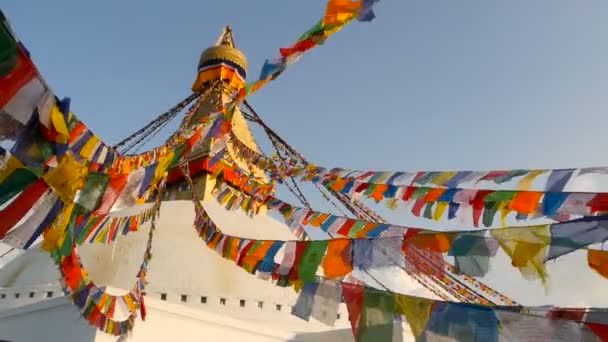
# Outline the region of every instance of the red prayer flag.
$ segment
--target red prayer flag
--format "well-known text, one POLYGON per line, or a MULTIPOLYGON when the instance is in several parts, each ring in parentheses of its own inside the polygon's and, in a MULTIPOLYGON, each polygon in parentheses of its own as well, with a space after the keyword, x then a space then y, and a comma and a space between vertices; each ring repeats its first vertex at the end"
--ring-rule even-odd
POLYGON ((357 338, 359 330, 359 325, 363 303, 364 295, 364 287, 354 284, 342 283, 342 289, 344 298, 347 308, 349 314, 349 318, 353 332, 353 335, 357 338))
POLYGON ((39 179, 30 185, 14 200, 6 207, 0 211, 0 239, 4 238, 7 232, 15 225, 29 212, 32 207, 48 189, 48 186, 43 179, 39 179))
POLYGON ((22 49, 18 49, 18 58, 14 69, 7 75, 0 77, 0 89, 3 89, 0 93, 0 109, 4 107, 19 91, 23 87, 36 76, 36 68, 30 59, 22 49))

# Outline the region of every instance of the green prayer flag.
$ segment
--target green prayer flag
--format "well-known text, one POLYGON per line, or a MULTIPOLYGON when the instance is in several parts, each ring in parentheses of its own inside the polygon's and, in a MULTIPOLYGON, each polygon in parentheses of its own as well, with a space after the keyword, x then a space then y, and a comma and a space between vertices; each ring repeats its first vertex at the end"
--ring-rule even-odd
POLYGON ((353 226, 348 233, 348 237, 356 237, 359 231, 360 231, 366 226, 367 222, 363 221, 357 220, 353 226))
POLYGON ((183 154, 185 151, 186 147, 185 143, 174 149, 174 157, 170 164, 169 163, 168 169, 171 169, 177 166, 178 166, 179 161, 180 161, 183 154))
POLYGON ((37 180, 37 176, 29 170, 25 168, 18 168, 11 173, 0 185, 0 206, 4 205, 8 201, 16 195, 22 191, 28 186, 33 183, 37 180))
POLYGON ((433 215, 432 214, 432 210, 435 203, 436 202, 430 202, 428 203, 427 203, 424 210, 423 217, 428 219, 432 219, 433 215))
POLYGON ((6 76, 8 74, 14 69, 17 63, 18 58, 18 54, 17 45, 14 39, 10 33, 3 24, 0 28, 0 77, 6 76))
POLYGON ((494 217, 499 208, 500 204, 499 202, 486 202, 484 206, 484 209, 482 221, 484 226, 486 227, 490 227, 493 223, 494 217))
POLYGON ((509 201, 513 199, 517 193, 516 191, 497 191, 488 195, 484 197, 484 202, 488 203, 489 202, 500 202, 509 201))
POLYGON ((289 281, 287 276, 280 276, 278 280, 277 281, 276 285, 280 287, 287 287, 289 285, 289 281))
POLYGON ((318 34, 323 33, 324 30, 323 25, 323 20, 321 20, 315 24, 312 28, 303 34, 299 37, 298 41, 303 41, 314 35, 318 34))
POLYGON ((363 307, 359 324, 359 332, 357 341, 362 342, 371 341, 375 342, 380 341, 392 341, 393 337, 393 317, 395 309, 395 300, 394 295, 366 288, 363 303, 363 307))
POLYGON ((420 188, 416 188, 412 194, 411 199, 414 200, 426 195, 431 189, 432 188, 426 187, 418 187, 420 188))
POLYGON ((298 272, 300 279, 306 282, 316 282, 316 272, 325 254, 328 244, 328 240, 320 240, 310 242, 304 251, 302 257, 298 266, 298 272))
POLYGON ((369 184, 367 189, 365 190, 364 195, 364 196, 368 196, 368 197, 372 195, 376 188, 377 188, 378 184, 372 184, 374 183, 370 184, 369 184))
POLYGON ((415 182, 419 184, 426 184, 430 182, 435 178, 440 175, 440 172, 427 172, 427 173, 417 179, 416 180, 415 182))
POLYGON ((78 204, 89 211, 92 211, 98 208, 101 199, 105 193, 107 187, 110 179, 108 175, 106 174, 95 172, 89 172, 85 181, 85 185, 80 192, 76 202, 78 204))

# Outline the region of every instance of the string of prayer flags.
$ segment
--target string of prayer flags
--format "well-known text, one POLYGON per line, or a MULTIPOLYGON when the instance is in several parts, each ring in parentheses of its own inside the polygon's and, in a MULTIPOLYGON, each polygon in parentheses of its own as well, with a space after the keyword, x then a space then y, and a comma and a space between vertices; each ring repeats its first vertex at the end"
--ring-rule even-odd
POLYGON ((534 191, 553 193, 561 193, 570 180, 580 176, 591 175, 603 175, 608 174, 608 167, 594 167, 575 169, 531 169, 527 170, 521 169, 510 170, 476 171, 387 171, 355 170, 340 168, 334 168, 330 169, 312 164, 302 165, 291 165, 281 160, 268 158, 244 144, 231 132, 228 138, 240 155, 254 165, 267 170, 277 178, 282 179, 289 177, 295 177, 303 180, 316 182, 337 181, 341 187, 353 182, 350 186, 363 184, 388 185, 386 189, 391 193, 395 187, 417 186, 428 187, 439 187, 453 189, 465 184, 472 184, 464 188, 473 188, 477 190, 531 190, 531 182, 542 175, 548 175, 544 186, 538 188, 534 191), (511 180, 522 178, 516 188, 505 188, 511 180), (481 182, 490 182, 503 188, 493 188, 479 187, 481 182))
POLYGON ((51 190, 47 190, 33 206, 29 212, 29 216, 12 228, 3 238, 2 242, 14 248, 21 249, 27 249, 32 242, 37 239, 42 232, 43 227, 45 228, 51 223, 51 219, 54 218, 62 207, 62 203, 59 199, 56 193, 51 190))
MULTIPOLYGON (((348 275, 354 269, 367 271, 391 266, 406 267, 413 264, 419 267, 416 272, 427 274, 436 268, 436 264, 427 262, 433 258, 438 258, 437 263, 445 263, 442 255, 454 256, 457 264, 453 269, 439 268, 434 275, 446 283, 452 282, 447 277, 453 277, 450 273, 463 274, 473 277, 482 277, 489 271, 489 259, 495 255, 499 245, 510 257, 513 266, 519 269, 525 279, 545 281, 548 275, 545 266, 551 248, 558 248, 560 256, 606 240, 608 236, 593 231, 603 232, 607 216, 600 216, 591 220, 573 221, 551 225, 496 229, 479 232, 447 232, 415 231, 404 236, 368 239, 357 238, 308 241, 282 241, 284 254, 282 261, 269 268, 274 278, 284 285, 294 284, 299 281, 314 282, 320 274, 329 277, 342 277, 348 275), (570 240, 565 234, 552 239, 551 235, 552 231, 560 232, 565 229, 574 231, 585 229, 587 238, 583 240, 570 240), (415 254, 420 249, 420 255, 415 254)), ((250 252, 245 248, 242 255, 233 246, 248 246, 271 241, 246 239, 222 234, 201 206, 202 213, 197 216, 196 229, 209 246, 225 258, 235 261, 239 258, 245 260, 250 252)), ((247 262, 247 272, 256 273, 257 266, 247 262)), ((249 260, 259 262, 264 258, 260 255, 249 260)), ((470 298, 463 292, 463 298, 470 298)))
MULTIPOLYGON (((265 184, 240 171, 220 158, 214 160, 212 157, 203 157, 187 164, 190 175, 195 176, 203 172, 205 172, 230 184, 247 194, 256 198, 265 198, 273 192, 274 188, 272 184, 265 184)), ((176 168, 168 171, 167 182, 169 186, 174 185, 182 181, 185 176, 180 168, 176 168)), ((171 189, 179 191, 179 187, 176 189, 171 189)), ((188 188, 182 188, 185 190, 188 188)))
MULTIPOLYGON (((129 175, 129 183, 118 205, 128 206, 133 204, 157 185, 160 180, 158 176, 163 174, 168 166, 157 162, 170 160, 171 147, 197 140, 196 136, 204 133, 210 122, 206 121, 173 137, 169 143, 139 155, 123 156, 104 143, 69 111, 69 99, 59 101, 46 86, 24 47, 15 37, 3 17, 0 29, 0 44, 2 51, 0 58, 0 86, 3 90, 0 100, 2 127, 0 134, 4 138, 16 140, 11 153, 13 162, 3 168, 0 180, 0 187, 4 187, 0 201, 5 202, 40 176, 58 193, 66 205, 78 199, 80 207, 103 214, 109 210, 117 196, 116 181, 125 174, 129 175), (146 178, 140 183, 131 172, 138 174, 156 164, 154 179, 146 178), (105 178, 101 174, 110 176, 109 188, 114 188, 114 192, 104 191, 105 178), (31 178, 24 165, 32 170, 31 178), (100 202, 101 192, 104 196, 100 202)), ((193 94, 173 108, 172 112, 180 111, 193 101, 199 98, 202 94, 193 94)))
POLYGON ((142 224, 152 221, 157 215, 159 206, 155 204, 151 207, 135 215, 116 216, 108 215, 92 215, 82 226, 77 235, 77 243, 80 244, 87 242, 92 243, 112 244, 120 236, 124 236, 132 232, 139 231, 142 224))
POLYGON ((363 197, 372 199, 377 202, 384 201, 391 210, 396 208, 396 201, 401 201, 410 206, 413 215, 435 220, 439 220, 445 217, 450 220, 458 217, 459 212, 471 209, 473 225, 489 227, 493 225, 498 212, 504 227, 507 215, 512 212, 518 220, 540 217, 544 217, 559 221, 567 220, 571 217, 594 215, 608 210, 608 197, 603 193, 562 192, 566 180, 575 172, 571 169, 565 170, 550 170, 547 191, 531 191, 527 184, 544 172, 537 170, 524 170, 477 172, 393 172, 355 171, 336 168, 330 170, 314 165, 292 167, 282 163, 272 161, 247 147, 232 134, 228 138, 233 144, 240 155, 259 167, 268 169, 276 180, 280 182, 287 177, 296 177, 303 181, 320 183, 336 192, 355 198, 363 197), (502 184, 516 177, 523 177, 518 190, 494 190, 458 188, 459 184, 471 181, 493 181, 497 184, 502 184), (449 182, 458 176, 458 181, 449 182), (441 186, 432 187, 426 185, 441 186))
POLYGON ((2 92, 0 96, 0 128, 0 134, 1 140, 7 139, 15 140, 25 128, 32 117, 34 110, 46 91, 43 81, 39 77, 35 66, 31 61, 28 53, 20 42, 16 40, 2 14, 0 32, 0 85, 2 92))
MULTIPOLYGON (((489 270, 490 259, 495 256, 500 245, 513 260, 513 265, 519 269, 526 279, 546 279, 545 262, 553 258, 608 240, 608 236, 604 229, 605 217, 589 217, 589 218, 543 226, 517 227, 480 231, 443 232, 423 230, 418 228, 410 228, 396 237, 404 237, 403 248, 405 252, 414 246, 433 253, 439 253, 454 257, 455 266, 446 272, 475 277, 483 277, 489 270)), ((387 259, 385 255, 395 255, 395 251, 391 250, 391 242, 395 240, 396 250, 401 249, 401 239, 353 240, 352 245, 348 239, 332 239, 329 243, 323 265, 327 276, 334 276, 332 269, 336 269, 337 275, 344 276, 352 271, 352 265, 365 268, 374 267, 380 267, 386 259, 387 265, 401 264, 399 261, 387 259), (345 249, 350 263, 343 267, 345 249), (335 244, 340 244, 338 251, 333 252, 335 244), (374 252, 374 246, 381 247, 374 252), (350 259, 351 252, 356 259, 350 259), (377 246, 372 242, 378 241, 377 246), (331 267, 324 264, 331 263, 331 267)), ((316 219, 314 212, 304 208, 306 215, 300 215, 296 225, 307 224, 316 219)), ((335 235, 357 238, 356 234, 349 234, 347 229, 336 229, 335 235)), ((287 219, 295 215, 292 207, 280 211, 287 219)), ((243 194, 238 194, 223 185, 221 195, 227 191, 236 196, 247 196, 243 194)), ((357 229, 372 224, 381 225, 378 223, 366 222, 357 229)), ((329 219, 334 215, 327 214, 318 214, 329 219)), ((410 258, 412 253, 405 253, 406 258, 410 258)), ((490 293, 494 296, 504 297, 497 293, 490 293)), ((270 201, 267 207, 274 208, 270 201)), ((347 222, 346 218, 340 218, 343 222, 347 222)), ((359 220, 348 219, 355 223, 359 220)), ((424 263, 421 259, 417 264, 424 263)), ((220 203, 225 196, 221 196, 220 203)), ((357 226, 353 224, 349 229, 357 226)))
MULTIPOLYGON (((394 314, 404 315, 418 339, 427 340, 443 337, 481 341, 497 341, 501 338, 514 337, 519 340, 531 334, 522 328, 526 321, 532 321, 532 324, 542 324, 544 336, 559 334, 564 328, 571 337, 595 338, 604 336, 596 332, 603 332, 608 321, 608 312, 600 312, 593 318, 584 320, 580 319, 574 320, 563 315, 560 310, 540 311, 534 308, 524 308, 516 306, 506 307, 465 304, 424 299, 376 290, 353 284, 342 283, 342 291, 348 310, 354 334, 358 341, 375 340, 381 337, 387 340, 392 339, 395 330, 394 314)), ((312 246, 316 241, 293 241, 286 243, 278 242, 285 246, 289 245, 284 254, 284 260, 266 271, 277 272, 284 275, 291 274, 291 270, 305 252, 307 246, 312 246), (304 248, 304 252, 299 253, 298 244, 304 248)), ((315 294, 319 291, 320 283, 306 283, 293 311, 294 314, 305 319, 311 318, 316 302, 315 294)), ((214 228, 213 222, 208 218, 197 222, 197 230, 205 239, 210 247, 214 248, 214 241, 229 241, 229 239, 214 228)), ((367 252, 362 259, 353 252, 353 264, 365 265, 367 252)), ((475 249, 477 244, 465 240, 458 249, 475 249)), ((334 239, 322 246, 330 251, 334 239)), ((286 278, 286 282, 298 282, 292 278, 286 278)), ((241 244, 250 246, 251 240, 241 244)), ((276 284, 280 286, 286 285, 280 281, 276 284)))
POLYGON ((380 0, 328 0, 326 7, 326 11, 322 20, 318 22, 315 26, 301 36, 292 46, 280 49, 280 56, 270 60, 266 60, 261 70, 259 79, 255 82, 249 83, 237 93, 236 99, 239 103, 247 96, 253 94, 270 81, 274 80, 286 69, 288 65, 295 63, 304 53, 324 43, 329 36, 337 32, 355 18, 359 21, 371 21, 375 16, 373 12, 373 6, 380 0))
POLYGON ((30 185, 17 196, 16 199, 9 204, 4 208, 0 210, 0 240, 4 238, 7 232, 17 224, 29 213, 32 208, 48 190, 48 186, 43 180, 38 180, 30 185))
MULTIPOLYGON (((75 241, 66 239, 56 245, 55 249, 51 250, 51 254, 58 266, 67 292, 71 293, 72 302, 81 310, 81 315, 92 325, 102 331, 114 336, 123 336, 133 329, 138 310, 140 310, 142 319, 145 320, 146 313, 143 299, 146 283, 146 277, 149 261, 152 256, 151 251, 155 225, 153 220, 149 233, 143 259, 136 277, 136 282, 128 294, 118 296, 108 294, 105 289, 96 285, 89 279, 86 271, 78 255, 75 241), (118 320, 115 316, 115 309, 119 305, 127 315, 126 319, 118 320), (70 245, 69 253, 62 252, 65 248, 61 243, 70 245)), ((71 216, 76 216, 79 212, 74 212, 71 216)), ((161 205, 159 200, 156 205, 161 205)))
POLYGON ((517 341, 556 340, 565 341, 605 341, 608 324, 608 311, 604 309, 539 307, 504 306, 489 306, 433 300, 392 293, 358 285, 342 282, 342 289, 355 339, 361 342, 382 340, 390 341, 399 332, 400 322, 394 319, 394 315, 404 316, 413 334, 417 341, 457 340, 462 341, 500 341, 504 340, 517 341))
MULTIPOLYGON (((302 291, 293 313, 304 319, 315 318, 329 325, 334 323, 341 294, 346 301, 354 335, 359 341, 392 339, 395 332, 395 314, 404 316, 418 340, 447 339, 486 341, 556 338, 571 340, 605 340, 608 333, 608 311, 602 310, 491 306, 496 296, 503 302, 515 303, 472 278, 484 276, 499 247, 508 254, 513 265, 528 279, 547 279, 546 262, 608 239, 608 193, 563 192, 574 178, 592 174, 608 174, 608 168, 422 172, 394 172, 333 169, 265 158, 238 141, 229 128, 236 104, 278 76, 304 53, 319 45, 352 20, 367 21, 374 19, 373 7, 378 0, 329 0, 323 18, 290 47, 282 48, 278 59, 266 61, 257 82, 243 86, 242 78, 233 102, 208 115, 194 127, 183 127, 163 145, 137 155, 124 155, 107 145, 70 111, 70 99, 58 99, 44 82, 24 46, 15 37, 0 11, 0 139, 16 141, 8 156, 3 148, 0 176, 0 239, 18 248, 28 248, 39 235, 44 235, 42 248, 49 251, 61 274, 65 290, 90 324, 114 336, 125 336, 133 327, 138 311, 145 320, 144 292, 156 217, 166 181, 178 186, 185 177, 195 205, 195 229, 210 249, 254 275, 302 291), (352 219, 292 206, 273 197, 274 185, 261 182, 230 156, 226 142, 231 140, 239 156, 244 156, 248 167, 259 166, 279 182, 290 176, 325 185, 344 199, 370 198, 393 208, 405 201, 414 215, 436 220, 454 218, 470 209, 474 226, 490 227, 499 213, 504 226, 510 213, 518 219, 545 217, 561 223, 528 227, 470 231, 438 232, 386 224, 371 214, 377 222, 352 219), (216 194, 223 206, 256 214, 263 205, 280 212, 296 234, 305 237, 304 225, 346 238, 316 241, 280 241, 247 239, 222 233, 196 198, 191 177, 203 172, 214 176, 219 184, 216 194), (152 220, 143 260, 131 291, 121 296, 113 296, 89 280, 78 254, 77 245, 84 243, 109 243, 152 220), (356 272, 395 267, 401 268, 423 284, 431 283, 457 300, 481 305, 429 300, 372 289, 339 281, 356 272), (148 200, 155 194, 155 205, 135 215, 116 216, 113 211, 133 207, 148 200), (213 142, 209 156, 185 163, 200 140, 213 142), (444 260, 445 255, 455 258, 455 267, 444 260), (127 312, 127 317, 117 318, 116 312, 127 312), (238 190, 223 189, 224 182, 238 190), (571 221, 571 217, 593 216, 571 221)), ((600 275, 607 277, 605 251, 588 249, 587 265, 600 275)), ((169 111, 174 115, 195 100, 186 116, 191 119, 207 93, 194 93, 169 111)))
MULTIPOLYGON (((382 223, 353 219, 327 213, 313 211, 307 208, 293 206, 275 197, 265 201, 268 209, 275 210, 283 216, 287 224, 292 228, 306 225, 312 227, 319 228, 333 236, 365 238, 416 236, 409 242, 418 247, 442 253, 448 252, 449 256, 455 257, 457 268, 466 269, 464 273, 472 275, 483 276, 488 270, 489 258, 495 255, 498 247, 497 238, 488 235, 488 230, 452 232, 447 234, 415 227, 398 226, 382 223)), ((608 229, 604 228, 606 224, 603 216, 597 216, 577 220, 558 223, 550 225, 551 235, 551 247, 545 261, 550 260, 554 258, 588 246, 608 240, 608 229)), ((228 209, 244 208, 242 204, 252 200, 252 198, 226 185, 221 185, 218 189, 216 199, 228 209)), ((526 226, 500 228, 497 232, 508 232, 512 230, 526 229, 526 226)), ((533 230, 538 226, 529 226, 533 230)))
POLYGON ((27 187, 35 182, 38 178, 36 174, 27 168, 21 167, 13 167, 10 162, 15 159, 11 156, 8 161, 7 165, 0 175, 1 179, 0 180, 0 206, 5 204, 15 196, 21 192, 27 187))

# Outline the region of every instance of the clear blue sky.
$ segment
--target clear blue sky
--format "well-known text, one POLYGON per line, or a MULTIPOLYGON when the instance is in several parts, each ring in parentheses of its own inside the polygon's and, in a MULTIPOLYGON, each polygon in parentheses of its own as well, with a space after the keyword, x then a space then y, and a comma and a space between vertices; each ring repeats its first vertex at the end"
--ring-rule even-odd
MULTIPOLYGON (((266 121, 313 162, 323 165, 386 170, 468 169, 578 167, 607 165, 605 132, 608 125, 608 44, 608 1, 530 0, 491 1, 384 0, 376 7, 377 19, 370 23, 353 23, 306 56, 249 100, 266 121)), ((276 56, 279 47, 287 46, 322 17, 326 1, 141 1, 30 1, 6 0, 1 6, 42 72, 59 96, 72 97, 72 110, 108 143, 115 143, 187 95, 193 81, 200 51, 214 42, 226 23, 234 28, 237 46, 249 56, 249 79, 257 77, 264 59, 276 56)))
MULTIPOLYGON (((575 167, 608 164, 602 153, 608 121, 608 47, 605 43, 608 30, 608 1, 535 0, 493 1, 384 0, 376 7, 377 19, 371 23, 354 23, 300 60, 277 80, 250 99, 267 122, 312 160, 329 166, 381 169, 478 169, 532 167, 575 167)), ((107 142, 116 142, 188 94, 201 50, 214 42, 225 24, 234 27, 237 45, 249 56, 249 78, 257 77, 264 59, 275 56, 279 47, 288 45, 320 18, 326 1, 180 1, 151 3, 147 1, 41 1, 27 2, 12 0, 4 1, 3 8, 21 39, 25 42, 40 69, 57 94, 73 98, 73 110, 107 142)))

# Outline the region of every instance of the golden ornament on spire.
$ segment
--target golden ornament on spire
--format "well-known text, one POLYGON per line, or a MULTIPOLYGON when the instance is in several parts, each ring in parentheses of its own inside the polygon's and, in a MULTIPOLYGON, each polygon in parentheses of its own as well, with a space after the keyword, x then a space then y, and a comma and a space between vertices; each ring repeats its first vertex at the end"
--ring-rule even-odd
POLYGON ((245 86, 246 73, 248 64, 245 56, 240 50, 236 49, 231 28, 227 25, 215 44, 202 52, 199 62, 198 69, 198 76, 192 88, 193 91, 199 91, 202 87, 210 82, 220 79, 226 82, 232 87, 238 90, 245 86))

